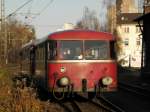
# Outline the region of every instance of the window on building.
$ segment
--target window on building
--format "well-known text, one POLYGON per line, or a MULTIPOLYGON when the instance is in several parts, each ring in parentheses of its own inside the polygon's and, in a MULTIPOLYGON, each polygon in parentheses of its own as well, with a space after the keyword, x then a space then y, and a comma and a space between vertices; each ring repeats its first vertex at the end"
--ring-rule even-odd
POLYGON ((125 33, 129 33, 129 27, 124 27, 124 31, 125 33))
POLYGON ((126 33, 129 33, 129 27, 126 28, 126 33))
POLYGON ((136 33, 140 33, 141 32, 139 27, 136 27, 136 33))
POLYGON ((140 42, 141 44, 140 39, 141 38, 137 38, 136 41, 136 45, 139 46, 140 46, 140 42))
POLYGON ((129 39, 127 38, 125 38, 124 43, 125 46, 128 46, 129 44, 129 39))

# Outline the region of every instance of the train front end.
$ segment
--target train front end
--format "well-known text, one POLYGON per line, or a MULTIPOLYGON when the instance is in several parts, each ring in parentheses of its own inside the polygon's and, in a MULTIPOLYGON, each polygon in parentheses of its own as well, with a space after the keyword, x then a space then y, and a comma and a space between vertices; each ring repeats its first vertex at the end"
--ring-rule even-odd
POLYGON ((93 39, 78 39, 76 38, 75 40, 71 39, 68 39, 50 40, 48 44, 48 84, 49 88, 51 91, 60 92, 64 91, 67 92, 101 92, 115 91, 117 88, 117 67, 115 58, 114 45, 114 40, 108 39, 106 38, 97 40, 92 38, 93 39))
POLYGON ((117 86, 116 67, 114 66, 116 66, 115 62, 111 61, 99 61, 95 62, 94 60, 92 61, 88 61, 82 60, 84 61, 77 61, 71 62, 67 61, 57 61, 59 62, 49 64, 49 68, 53 69, 50 71, 49 72, 49 86, 56 91, 61 91, 64 89, 69 92, 95 92, 93 91, 97 92, 104 91, 102 92, 111 91, 115 91, 117 86))

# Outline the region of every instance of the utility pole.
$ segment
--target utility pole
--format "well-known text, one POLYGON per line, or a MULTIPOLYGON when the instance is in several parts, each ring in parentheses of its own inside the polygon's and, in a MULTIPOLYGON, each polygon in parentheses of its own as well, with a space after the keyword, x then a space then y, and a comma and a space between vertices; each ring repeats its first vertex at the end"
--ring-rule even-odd
POLYGON ((5 0, 0 0, 0 34, 1 32, 0 37, 0 59, 3 64, 5 64, 3 63, 7 64, 7 33, 6 28, 5 13, 5 0))
POLYGON ((4 22, 5 15, 5 11, 4 8, 5 10, 4 6, 5 8, 4 1, 5 0, 0 0, 1 4, 0 5, 1 6, 0 9, 1 9, 0 16, 1 28, 2 31, 2 27, 4 22))

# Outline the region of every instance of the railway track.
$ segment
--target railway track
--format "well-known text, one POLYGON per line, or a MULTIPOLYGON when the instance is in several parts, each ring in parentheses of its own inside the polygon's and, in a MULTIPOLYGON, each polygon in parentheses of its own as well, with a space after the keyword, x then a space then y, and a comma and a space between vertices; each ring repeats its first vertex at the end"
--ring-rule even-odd
POLYGON ((97 98, 101 104, 102 103, 105 107, 105 104, 108 108, 109 106, 109 111, 112 112, 126 112, 118 106, 112 103, 108 100, 102 95, 99 95, 97 98))
POLYGON ((56 101, 56 103, 57 103, 63 108, 65 112, 125 112, 123 111, 113 110, 112 108, 108 107, 108 104, 107 106, 105 102, 105 105, 101 103, 99 99, 96 98, 96 97, 92 100, 80 95, 74 95, 76 96, 72 99, 67 99, 60 101, 56 101))
POLYGON ((97 102, 93 100, 91 100, 85 97, 78 95, 77 96, 76 101, 81 109, 82 111, 83 112, 108 112, 109 109, 104 107, 97 102))
MULTIPOLYGON (((103 94, 100 95, 92 99, 88 99, 87 97, 79 95, 76 95, 75 99, 71 100, 70 104, 67 104, 66 102, 65 106, 69 107, 68 111, 66 112, 92 112, 90 111, 97 112, 125 112, 129 109, 124 110, 119 104, 119 107, 117 103, 117 105, 113 103, 103 96, 103 94), (79 99, 81 100, 78 100, 79 99)), ((135 94, 139 96, 140 95, 143 100, 143 97, 147 99, 148 98, 149 98, 150 91, 146 89, 142 88, 139 86, 127 84, 119 82, 119 88, 122 92, 123 89, 123 91, 127 91, 135 96, 135 94)), ((129 107, 130 109, 132 108, 130 107, 129 107)))
POLYGON ((119 88, 127 91, 131 93, 133 93, 137 95, 139 95, 147 99, 150 99, 150 95, 149 97, 150 94, 150 90, 146 89, 136 85, 127 84, 122 82, 119 82, 119 88))
POLYGON ((88 99, 88 98, 81 96, 77 96, 81 99, 83 99, 91 105, 95 106, 97 108, 103 112, 126 112, 117 106, 113 104, 106 99, 101 95, 98 96, 92 99, 88 99))
POLYGON ((69 100, 61 101, 56 101, 56 103, 57 103, 62 107, 63 107, 65 112, 82 112, 82 111, 78 105, 74 100, 68 99, 69 100))

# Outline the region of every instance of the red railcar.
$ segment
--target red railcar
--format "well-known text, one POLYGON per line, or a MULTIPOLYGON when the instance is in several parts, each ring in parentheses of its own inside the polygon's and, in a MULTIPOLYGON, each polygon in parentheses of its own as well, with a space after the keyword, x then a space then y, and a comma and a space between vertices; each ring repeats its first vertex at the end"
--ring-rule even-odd
MULTIPOLYGON (((28 50, 30 51, 28 55, 30 66, 22 67, 23 69, 27 67, 32 77, 32 78, 36 79, 39 85, 44 88, 48 91, 55 93, 56 92, 64 92, 68 93, 73 92, 90 92, 94 93, 100 91, 115 91, 117 88, 117 72, 116 57, 114 47, 115 39, 112 34, 102 32, 79 30, 70 30, 68 31, 63 31, 54 33, 49 35, 43 39, 34 41, 32 47, 28 50)), ((30 47, 26 47, 22 48, 25 49, 30 47)), ((22 50, 22 52, 25 52, 25 50, 22 50)))

